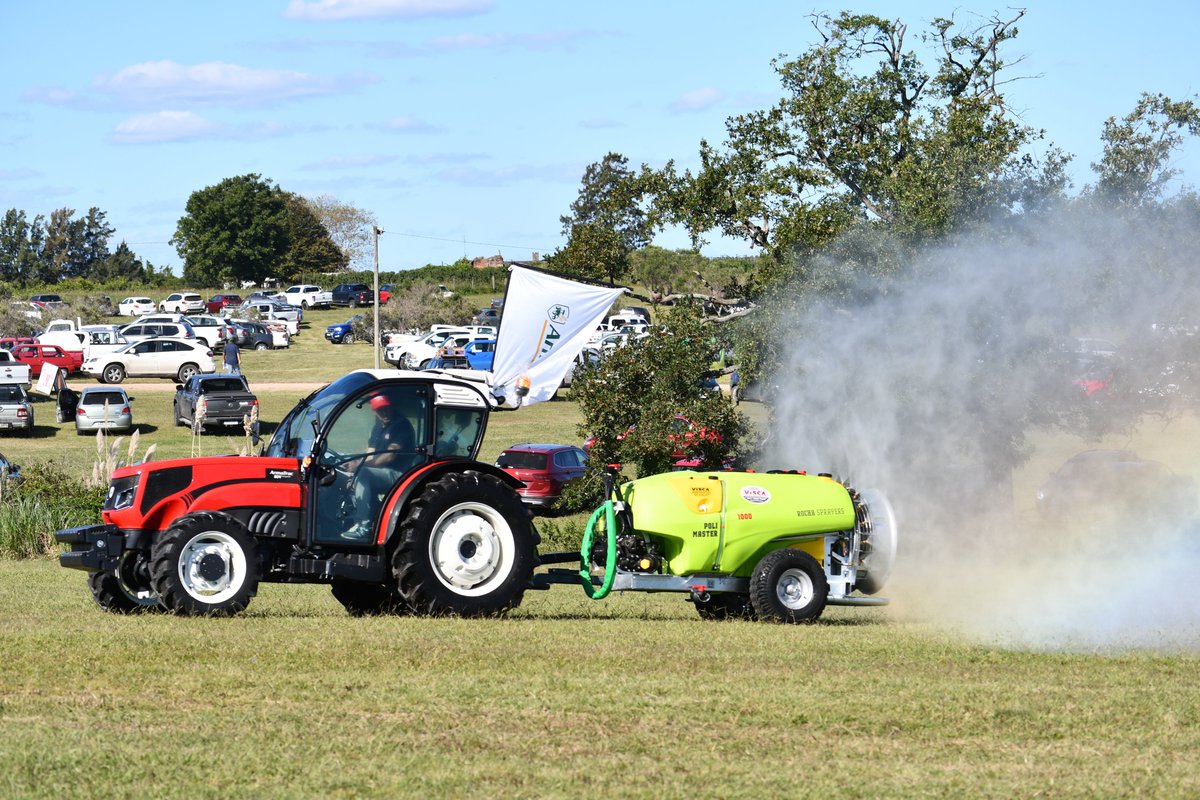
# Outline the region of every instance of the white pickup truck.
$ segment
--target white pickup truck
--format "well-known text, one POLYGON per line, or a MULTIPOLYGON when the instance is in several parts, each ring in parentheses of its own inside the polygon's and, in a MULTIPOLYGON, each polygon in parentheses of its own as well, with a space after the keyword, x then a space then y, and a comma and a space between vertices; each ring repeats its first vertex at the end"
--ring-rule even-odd
POLYGON ((320 286, 312 285, 295 285, 287 288, 283 293, 286 302, 290 305, 305 309, 312 308, 328 308, 332 302, 332 292, 323 290, 320 286))
POLYGON ((30 366, 17 359, 7 350, 0 348, 0 384, 18 384, 24 386, 30 385, 31 379, 30 366))
POLYGON ((66 319, 51 320, 44 332, 37 337, 37 343, 57 345, 65 351, 82 352, 85 359, 103 352, 112 352, 129 343, 118 333, 119 325, 80 325, 77 321, 66 319))

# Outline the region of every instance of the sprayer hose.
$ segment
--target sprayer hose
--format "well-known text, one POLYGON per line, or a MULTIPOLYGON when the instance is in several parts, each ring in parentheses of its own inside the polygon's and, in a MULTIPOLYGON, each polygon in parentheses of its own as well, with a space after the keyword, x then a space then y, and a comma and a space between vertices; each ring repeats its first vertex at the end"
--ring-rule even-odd
POLYGON ((592 513, 582 539, 580 551, 581 561, 580 578, 585 592, 591 600, 603 599, 610 593, 615 579, 617 558, 616 548, 617 530, 612 500, 608 500, 592 513), (604 579, 599 587, 593 585, 590 567, 592 556, 592 550, 596 523, 602 515, 604 516, 607 540, 604 579))

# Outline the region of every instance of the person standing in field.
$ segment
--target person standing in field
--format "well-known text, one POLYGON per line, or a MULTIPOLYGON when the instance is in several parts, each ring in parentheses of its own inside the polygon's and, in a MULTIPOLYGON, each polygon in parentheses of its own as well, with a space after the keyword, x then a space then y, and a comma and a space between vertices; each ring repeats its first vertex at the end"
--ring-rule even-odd
POLYGON ((240 375, 240 350, 236 342, 230 339, 225 343, 223 351, 224 369, 226 374, 240 375))

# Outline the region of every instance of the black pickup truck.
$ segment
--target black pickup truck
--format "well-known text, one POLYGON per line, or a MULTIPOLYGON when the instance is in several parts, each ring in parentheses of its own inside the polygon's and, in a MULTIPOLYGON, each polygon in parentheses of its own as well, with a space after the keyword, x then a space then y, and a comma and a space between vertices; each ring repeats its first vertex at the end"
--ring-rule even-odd
POLYGON ((243 426, 245 418, 258 416, 254 413, 259 403, 258 399, 249 389, 243 375, 196 374, 185 384, 177 384, 174 402, 174 416, 177 426, 189 426, 201 430, 208 427, 233 428, 243 426))
POLYGON ((331 292, 331 303, 335 306, 341 306, 356 307, 362 305, 373 305, 375 296, 370 287, 362 283, 344 283, 334 287, 331 292))

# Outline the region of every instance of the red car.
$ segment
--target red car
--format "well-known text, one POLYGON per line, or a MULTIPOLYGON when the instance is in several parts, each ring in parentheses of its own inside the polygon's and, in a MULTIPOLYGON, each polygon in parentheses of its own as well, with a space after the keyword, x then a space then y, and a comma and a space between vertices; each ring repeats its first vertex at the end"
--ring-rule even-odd
MULTIPOLYGON (((673 447, 672 457, 673 465, 676 469, 692 469, 701 465, 701 459, 694 454, 694 446, 701 442, 718 442, 722 439, 719 433, 697 424, 682 415, 675 415, 671 423, 671 432, 668 437, 673 447)), ((589 436, 583 444, 583 448, 589 451, 594 444, 595 436, 589 436)), ((621 441, 637 426, 631 426, 616 438, 621 441)))
POLYGON ((226 306, 239 306, 243 304, 243 300, 239 295, 233 294, 216 294, 206 302, 207 313, 220 315, 226 306))
POLYGON ((526 484, 517 490, 525 504, 536 506, 550 506, 557 500, 566 485, 582 476, 589 456, 581 449, 572 445, 524 443, 514 445, 502 452, 496 462, 496 466, 526 484))
POLYGON ((11 351, 14 357, 30 366, 31 377, 35 378, 39 376, 45 365, 49 365, 66 369, 69 375, 80 372, 83 361, 83 352, 71 351, 65 351, 60 347, 55 345, 35 344, 23 344, 15 347, 11 351))

